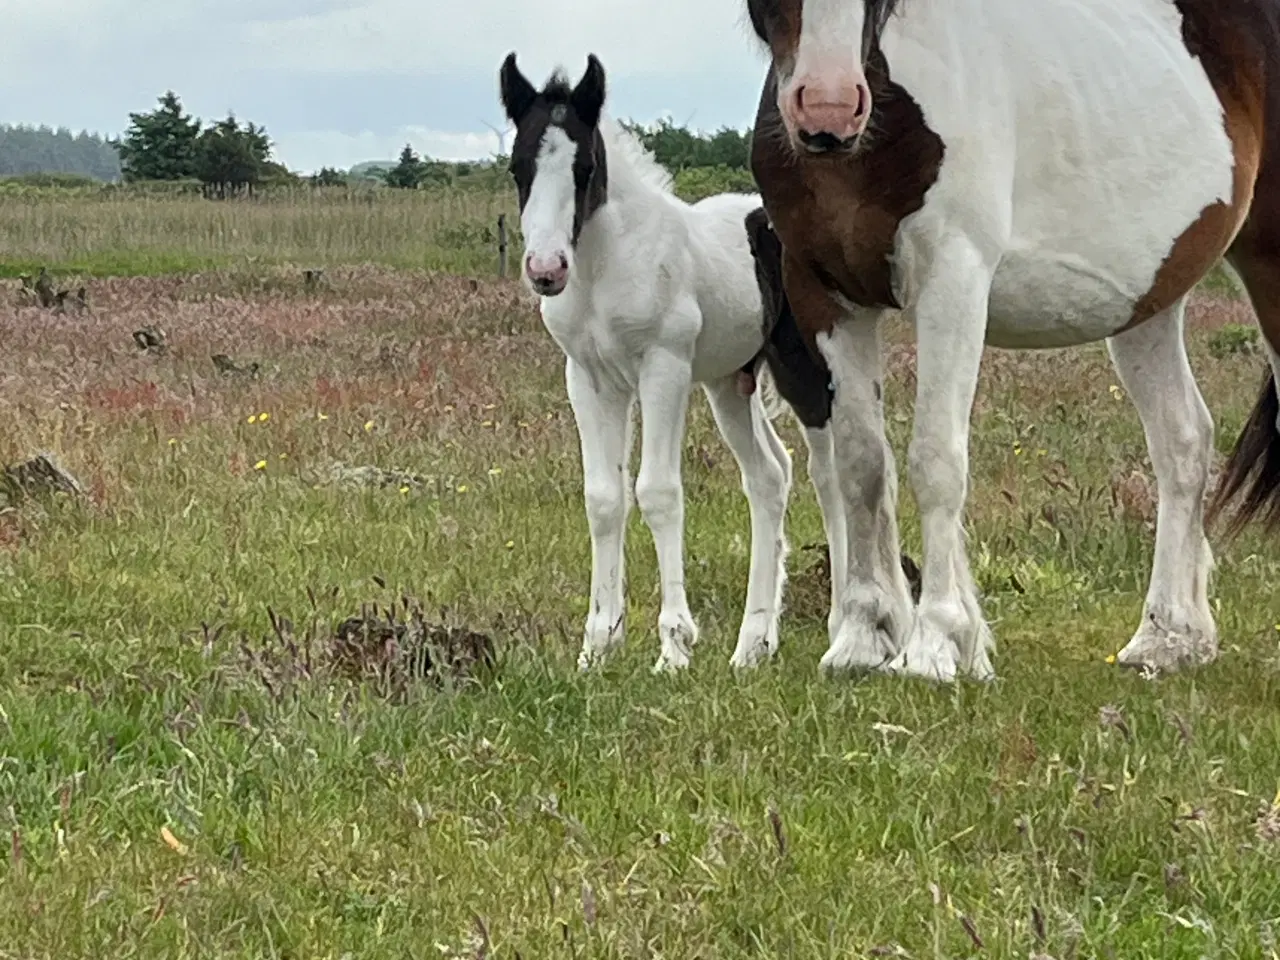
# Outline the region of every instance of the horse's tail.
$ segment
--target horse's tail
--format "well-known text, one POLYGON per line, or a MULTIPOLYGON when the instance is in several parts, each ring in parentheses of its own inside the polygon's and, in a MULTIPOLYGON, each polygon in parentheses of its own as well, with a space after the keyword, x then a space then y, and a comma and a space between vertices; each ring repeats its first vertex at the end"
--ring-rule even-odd
POLYGON ((1249 523, 1260 515, 1268 532, 1280 530, 1280 397, 1275 370, 1270 366, 1266 371, 1257 401, 1220 475, 1216 490, 1206 510, 1206 522, 1212 526, 1243 489, 1244 497, 1234 510, 1226 526, 1227 539, 1235 538, 1249 523))

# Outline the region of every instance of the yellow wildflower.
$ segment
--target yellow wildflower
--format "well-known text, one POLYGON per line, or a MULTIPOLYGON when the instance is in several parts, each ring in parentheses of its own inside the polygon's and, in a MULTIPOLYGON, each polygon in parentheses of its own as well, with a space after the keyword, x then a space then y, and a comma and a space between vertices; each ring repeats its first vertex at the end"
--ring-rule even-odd
POLYGON ((494 425, 492 420, 486 420, 482 422, 482 427, 491 427, 494 425))
POLYGON ((502 474, 502 469, 498 467, 491 467, 488 472, 490 476, 498 476, 502 474))
POLYGON ((464 493, 468 491, 468 487, 465 483, 457 486, 456 490, 460 493, 464 493))
POLYGON ((327 414, 321 412, 317 414, 317 418, 321 421, 325 421, 329 419, 327 414))
POLYGON ((366 432, 370 432, 374 427, 374 420, 369 420, 364 423, 363 427, 366 432))
POLYGON ((258 415, 258 419, 260 423, 264 423, 268 421, 271 415, 267 412, 263 412, 258 415))
POLYGON ((513 540, 508 540, 505 544, 506 549, 513 549, 515 545, 513 540))
POLYGON ((257 420, 257 415, 250 415, 247 419, 247 423, 254 424, 257 420))
POLYGON ((170 446, 175 446, 178 442, 176 438, 170 438, 168 442, 170 446))
POLYGON ((1114 665, 1117 661, 1117 657, 1114 653, 1105 657, 1105 662, 1110 665, 1114 665))
POLYGON ((401 486, 398 491, 402 494, 407 494, 411 489, 407 486, 401 486))
POLYGON ((257 461, 254 466, 254 470, 265 470, 267 466, 267 461, 265 459, 257 461))

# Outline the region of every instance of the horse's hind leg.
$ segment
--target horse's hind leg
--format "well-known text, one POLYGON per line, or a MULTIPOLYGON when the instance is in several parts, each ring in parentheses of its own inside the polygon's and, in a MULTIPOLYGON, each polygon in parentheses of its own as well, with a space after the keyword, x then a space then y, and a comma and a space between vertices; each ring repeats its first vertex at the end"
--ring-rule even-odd
POLYGON ((778 645, 778 626, 785 576, 786 543, 784 529, 786 506, 792 480, 791 460, 765 413, 758 391, 745 399, 737 392, 733 378, 704 385, 717 425, 738 464, 751 515, 751 562, 744 613, 731 663, 737 667, 753 667, 776 652, 778 645))
POLYGON ((1121 665, 1166 672, 1215 660, 1218 652, 1218 638, 1208 598, 1208 580, 1214 563, 1204 531, 1204 499, 1213 453, 1213 421, 1190 370, 1184 340, 1185 298, 1147 322, 1107 340, 1112 361, 1139 414, 1156 477, 1158 497, 1155 554, 1141 625, 1116 658, 1121 665))

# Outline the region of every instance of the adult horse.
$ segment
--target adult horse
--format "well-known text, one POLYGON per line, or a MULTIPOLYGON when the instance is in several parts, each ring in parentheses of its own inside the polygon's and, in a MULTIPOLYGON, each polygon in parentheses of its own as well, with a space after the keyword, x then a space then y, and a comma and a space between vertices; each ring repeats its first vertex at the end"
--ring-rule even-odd
POLYGON ((1061 347, 1103 341, 1140 415, 1157 481, 1159 502, 1154 560, 1140 627, 1117 657, 1122 665, 1168 671, 1215 659, 1219 642, 1206 588, 1213 563, 1202 506, 1213 450, 1213 422, 1190 371, 1184 344, 1184 307, 1195 284, 1224 256, 1241 276, 1259 317, 1271 365, 1253 413, 1226 465, 1208 520, 1244 493, 1230 532, 1260 513, 1275 528, 1280 519, 1280 0, 747 0, 751 23, 772 57, 758 109, 751 162, 766 210, 785 248, 783 278, 798 324, 830 365, 835 389, 833 419, 849 543, 840 627, 822 662, 824 669, 881 668, 949 681, 959 672, 991 678, 992 637, 981 611, 962 536, 971 412, 984 343, 1009 348, 1061 347), (917 330, 917 392, 907 471, 921 513, 924 547, 922 596, 915 610, 890 559, 897 557, 896 468, 883 428, 879 326, 883 315, 901 308, 917 330))
MULTIPOLYGON (((753 377, 766 331, 744 219, 760 202, 755 195, 722 194, 688 205, 673 194, 671 178, 634 137, 605 114, 605 68, 594 55, 576 86, 557 73, 539 90, 520 72, 513 52, 500 67, 500 96, 516 131, 510 164, 522 217, 524 281, 540 298, 543 323, 566 355, 566 387, 579 432, 592 560, 590 604, 579 663, 585 669, 622 642, 624 633, 623 539, 628 511, 632 413, 638 399, 642 423, 641 458, 634 494, 655 542, 662 596, 658 621, 661 650, 656 669, 685 667, 699 634, 687 602, 684 576, 681 459, 688 399, 695 382, 705 391, 718 427, 739 465, 751 516, 751 558, 747 597, 732 664, 751 667, 776 652, 785 568, 784 516, 792 478, 791 458, 771 424, 753 377)), ((810 473, 830 526, 841 514, 830 432, 825 425, 806 430, 810 473)))

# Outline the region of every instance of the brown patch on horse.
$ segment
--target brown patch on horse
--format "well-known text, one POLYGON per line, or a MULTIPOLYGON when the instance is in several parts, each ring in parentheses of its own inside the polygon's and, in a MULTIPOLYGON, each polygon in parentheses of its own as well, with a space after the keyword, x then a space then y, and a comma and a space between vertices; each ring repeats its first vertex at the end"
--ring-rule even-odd
POLYGON ((811 344, 819 331, 829 330, 843 314, 829 294, 837 292, 859 306, 900 308, 893 290, 892 255, 900 220, 922 207, 926 193, 936 180, 945 149, 942 140, 926 125, 920 108, 904 89, 890 81, 884 59, 877 50, 868 60, 866 74, 875 102, 872 127, 853 153, 817 156, 797 155, 783 133, 777 105, 777 78, 772 66, 761 94, 752 146, 752 169, 774 229, 785 247, 784 281, 799 327, 811 344))
POLYGON ((1230 248, 1248 218, 1261 165, 1265 132, 1266 70, 1256 54, 1257 46, 1248 41, 1244 26, 1201 0, 1175 0, 1183 16, 1183 38, 1189 52, 1200 60, 1224 111, 1224 124, 1234 158, 1232 201, 1211 203, 1175 241, 1155 277, 1152 287, 1135 305, 1131 319, 1123 329, 1131 329, 1173 305, 1193 288, 1230 248))

